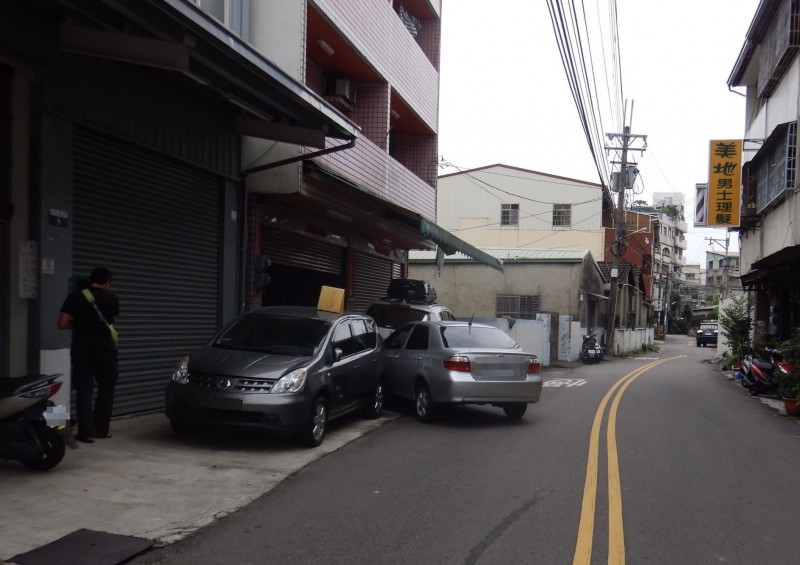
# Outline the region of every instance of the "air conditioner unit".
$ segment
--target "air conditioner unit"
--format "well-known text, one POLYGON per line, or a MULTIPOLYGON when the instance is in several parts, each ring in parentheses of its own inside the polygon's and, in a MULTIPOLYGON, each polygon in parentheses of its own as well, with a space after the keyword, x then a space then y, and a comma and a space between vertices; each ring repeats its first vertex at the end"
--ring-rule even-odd
POLYGON ((356 102, 356 96, 355 87, 349 79, 339 78, 328 78, 326 84, 326 96, 337 96, 352 104, 356 102))

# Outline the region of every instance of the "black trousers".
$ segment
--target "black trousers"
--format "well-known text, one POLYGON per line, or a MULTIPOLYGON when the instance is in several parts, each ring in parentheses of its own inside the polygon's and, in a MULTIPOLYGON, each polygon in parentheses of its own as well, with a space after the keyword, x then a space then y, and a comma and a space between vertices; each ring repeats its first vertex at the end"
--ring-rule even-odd
POLYGON ((81 437, 102 437, 108 435, 113 406, 115 384, 118 376, 118 351, 113 348, 73 346, 71 351, 72 369, 72 386, 76 393, 77 422, 78 426, 77 435, 81 437), (97 396, 93 409, 92 404, 95 380, 97 384, 97 396))

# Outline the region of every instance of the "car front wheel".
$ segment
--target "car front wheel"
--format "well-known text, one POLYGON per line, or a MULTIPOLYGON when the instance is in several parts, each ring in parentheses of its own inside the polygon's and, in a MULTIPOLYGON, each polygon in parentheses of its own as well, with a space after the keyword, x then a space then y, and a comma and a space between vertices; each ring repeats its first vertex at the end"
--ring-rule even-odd
POLYGON ((507 417, 512 420, 518 420, 522 418, 526 412, 527 408, 527 403, 511 403, 505 405, 502 407, 507 417))
POLYGON ((435 406, 429 388, 424 382, 419 382, 415 388, 415 408, 419 421, 425 423, 429 423, 434 420, 436 412, 435 406))
POLYGON ((327 427, 328 418, 327 401, 323 396, 318 396, 314 402, 310 416, 305 429, 300 438, 301 442, 308 447, 316 447, 320 445, 324 439, 327 427))

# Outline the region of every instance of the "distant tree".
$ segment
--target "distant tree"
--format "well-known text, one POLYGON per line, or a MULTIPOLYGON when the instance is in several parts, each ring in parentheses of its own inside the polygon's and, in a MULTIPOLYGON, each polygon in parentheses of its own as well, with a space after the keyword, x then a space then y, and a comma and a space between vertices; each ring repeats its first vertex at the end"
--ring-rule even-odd
POLYGON ((678 206, 674 204, 665 204, 660 207, 660 211, 664 214, 668 216, 672 221, 679 219, 681 215, 678 206))
POLYGON ((734 297, 731 304, 726 307, 722 308, 719 317, 719 321, 723 334, 728 340, 731 352, 736 359, 743 358, 744 348, 750 344, 750 334, 753 324, 750 312, 752 305, 752 299, 749 293, 741 296, 734 297))

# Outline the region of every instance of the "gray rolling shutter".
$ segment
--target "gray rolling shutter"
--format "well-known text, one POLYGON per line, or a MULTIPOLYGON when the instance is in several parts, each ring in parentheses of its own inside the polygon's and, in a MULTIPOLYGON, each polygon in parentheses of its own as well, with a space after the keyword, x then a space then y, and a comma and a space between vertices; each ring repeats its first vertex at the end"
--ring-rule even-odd
POLYGON ((112 289, 119 295, 121 313, 115 325, 120 334, 120 376, 116 389, 114 414, 118 415, 162 408, 165 387, 178 360, 211 337, 219 324, 218 306, 220 250, 221 179, 212 174, 97 134, 75 128, 73 232, 74 238, 73 260, 75 276, 86 277, 93 267, 100 265, 109 267, 113 274, 112 289))
POLYGON ((369 304, 385 296, 389 283, 393 277, 394 267, 393 261, 356 251, 354 265, 354 282, 353 295, 349 308, 355 312, 364 312, 369 304))
POLYGON ((273 263, 336 274, 343 274, 343 248, 312 238, 289 232, 268 228, 265 232, 265 251, 268 257, 273 263))

